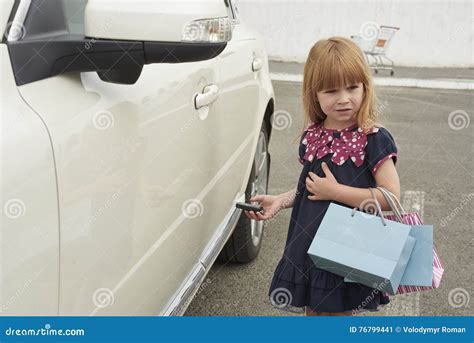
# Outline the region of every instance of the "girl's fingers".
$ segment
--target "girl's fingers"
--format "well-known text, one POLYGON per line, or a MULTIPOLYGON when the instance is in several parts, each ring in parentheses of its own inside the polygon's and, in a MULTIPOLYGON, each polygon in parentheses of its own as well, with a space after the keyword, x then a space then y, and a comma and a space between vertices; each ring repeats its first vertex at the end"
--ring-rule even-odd
POLYGON ((247 211, 245 211, 247 216, 251 219, 255 219, 252 213, 251 212, 246 210, 247 211))
POLYGON ((250 211, 249 210, 251 218, 255 220, 259 220, 259 219, 255 213, 256 212, 250 211))
POLYGON ((263 213, 260 211, 256 212, 252 211, 244 210, 243 211, 246 215, 248 218, 259 221, 264 220, 270 219, 273 216, 269 214, 274 212, 268 210, 263 212, 263 213))
POLYGON ((259 221, 260 220, 264 220, 267 218, 260 212, 256 212, 245 210, 244 209, 245 214, 251 219, 259 221))

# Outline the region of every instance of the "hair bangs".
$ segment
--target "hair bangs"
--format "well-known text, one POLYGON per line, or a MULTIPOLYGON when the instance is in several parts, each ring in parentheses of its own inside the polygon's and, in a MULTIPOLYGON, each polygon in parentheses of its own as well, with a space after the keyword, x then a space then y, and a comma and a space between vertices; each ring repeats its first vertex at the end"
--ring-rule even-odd
POLYGON ((318 80, 316 87, 316 93, 323 90, 336 89, 361 82, 362 83, 366 83, 366 74, 364 70, 364 66, 354 63, 354 59, 346 58, 341 54, 329 54, 325 56, 322 56, 314 71, 315 71, 314 80, 318 80))

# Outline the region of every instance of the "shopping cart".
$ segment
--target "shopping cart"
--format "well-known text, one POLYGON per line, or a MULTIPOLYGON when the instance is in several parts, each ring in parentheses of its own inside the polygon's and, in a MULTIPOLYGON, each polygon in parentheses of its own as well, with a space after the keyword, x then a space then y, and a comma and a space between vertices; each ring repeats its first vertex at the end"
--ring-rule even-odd
POLYGON ((378 73, 378 70, 390 70, 390 75, 393 76, 394 72, 394 62, 385 55, 394 34, 401 28, 392 26, 379 26, 375 39, 368 39, 359 35, 354 35, 350 37, 361 49, 364 53, 368 64, 369 64, 370 68, 375 70, 375 73, 378 73), (388 60, 389 64, 383 62, 388 60))

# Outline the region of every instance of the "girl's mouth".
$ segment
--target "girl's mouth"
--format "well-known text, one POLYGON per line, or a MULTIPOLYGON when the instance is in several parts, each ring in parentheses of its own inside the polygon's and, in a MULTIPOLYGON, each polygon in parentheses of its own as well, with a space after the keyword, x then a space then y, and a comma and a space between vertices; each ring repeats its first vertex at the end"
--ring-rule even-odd
POLYGON ((344 109, 342 110, 337 110, 337 112, 341 113, 345 113, 351 111, 351 109, 344 109))

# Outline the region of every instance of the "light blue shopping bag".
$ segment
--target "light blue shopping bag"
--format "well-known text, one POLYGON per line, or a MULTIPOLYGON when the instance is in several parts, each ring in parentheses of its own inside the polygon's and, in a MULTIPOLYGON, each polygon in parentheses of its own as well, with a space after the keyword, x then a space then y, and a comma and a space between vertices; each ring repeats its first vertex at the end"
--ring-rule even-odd
POLYGON ((410 236, 416 239, 415 245, 400 283, 399 285, 432 286, 433 274, 433 225, 412 225, 410 232, 410 236))
MULTIPOLYGON (((414 247, 409 259, 405 270, 400 282, 400 285, 420 286, 432 286, 433 272, 433 225, 412 225, 409 235, 416 240, 414 247)), ((345 276, 344 281, 347 282, 356 282, 356 281, 345 276)))
POLYGON ((373 215, 333 203, 331 202, 313 240, 307 252, 317 267, 351 279, 355 281, 391 294, 395 294, 404 273, 416 240, 410 234, 411 226, 385 219, 380 216, 373 215))
MULTIPOLYGON (((391 208, 392 213, 387 214, 385 218, 409 225, 411 225, 410 236, 416 240, 414 248, 408 262, 404 273, 400 282, 400 286, 432 286, 433 274, 433 225, 423 225, 417 214, 410 213, 406 213, 398 199, 395 195, 383 187, 377 187, 380 191, 391 208)), ((356 282, 346 276, 344 282, 356 282)))

